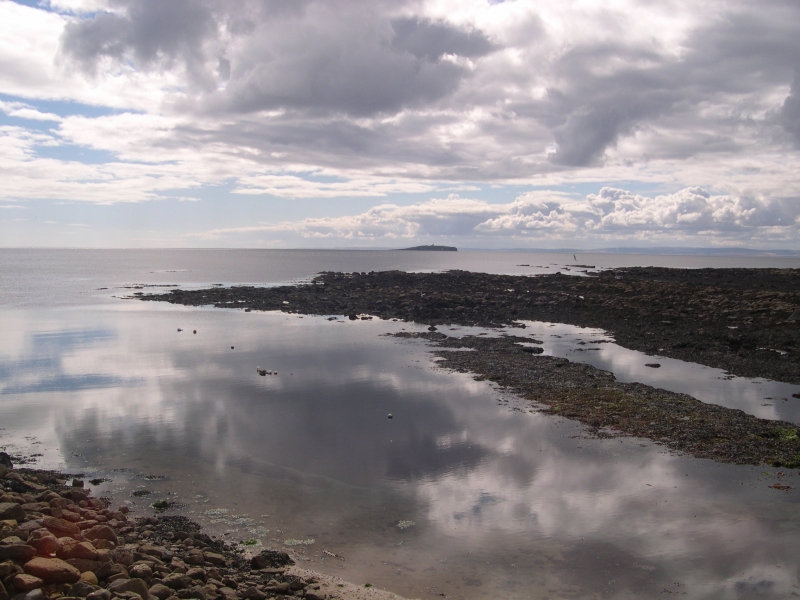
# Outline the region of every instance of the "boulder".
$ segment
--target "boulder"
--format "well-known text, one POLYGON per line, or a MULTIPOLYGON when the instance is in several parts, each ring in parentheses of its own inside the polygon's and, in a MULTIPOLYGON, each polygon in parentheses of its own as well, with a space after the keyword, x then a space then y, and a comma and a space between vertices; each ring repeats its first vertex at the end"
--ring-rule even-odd
POLYGON ((9 455, 5 452, 0 452, 0 465, 9 469, 13 469, 13 464, 9 455))
POLYGON ((12 579, 13 587, 19 592, 27 592, 41 587, 45 584, 41 578, 23 573, 15 575, 12 579))
POLYGON ((58 552, 61 548, 61 542, 51 533, 45 529, 39 529, 30 533, 27 540, 27 544, 35 548, 40 555, 49 556, 58 552))
POLYGON ((205 552, 204 554, 205 560, 216 566, 226 566, 226 560, 224 556, 220 554, 212 552, 205 552))
POLYGON ((81 573, 80 581, 81 581, 94 586, 98 586, 99 582, 96 576, 92 571, 86 571, 81 573))
POLYGON ((87 600, 111 600, 111 593, 107 590, 102 588, 93 592, 87 596, 87 600))
POLYGON ((25 518, 26 514, 25 511, 20 504, 9 502, 2 502, 0 505, 0 520, 14 520, 21 523, 25 518))
POLYGON ((89 542, 79 542, 76 540, 68 538, 63 538, 58 541, 63 545, 57 553, 58 558, 65 559, 81 559, 96 560, 98 557, 98 553, 94 546, 89 542))
POLYGON ((153 575, 153 571, 151 567, 147 564, 143 563, 138 563, 129 567, 128 571, 130 576, 133 578, 138 578, 144 580, 145 582, 149 582, 153 575))
POLYGON ((42 525, 57 537, 69 537, 74 538, 80 535, 81 531, 78 525, 67 520, 47 516, 43 518, 42 525))
POLYGON ((82 598, 86 598, 90 594, 99 588, 95 585, 91 585, 88 583, 83 581, 79 581, 72 585, 65 595, 68 597, 82 598))
POLYGON ((84 537, 88 540, 93 541, 91 540, 103 539, 111 541, 117 546, 119 542, 118 537, 113 529, 107 525, 100 524, 92 527, 84 532, 84 537))
POLYGON ((131 579, 122 579, 112 582, 107 589, 114 595, 118 594, 121 592, 132 592, 141 596, 143 600, 150 600, 150 597, 147 584, 141 579, 137 578, 131 579))
POLYGON ((251 558, 251 566, 253 569, 278 568, 295 564, 288 554, 284 552, 271 550, 263 550, 261 553, 251 558))
POLYGON ((173 590, 166 586, 162 584, 155 584, 148 590, 151 595, 161 600, 165 600, 174 594, 173 590))
POLYGON ((0 545, 0 561, 14 560, 15 561, 26 562, 36 556, 37 552, 35 548, 29 545, 20 543, 13 543, 6 545, 0 545))
POLYGON ((40 578, 47 583, 74 583, 80 579, 80 572, 75 567, 60 559, 56 558, 50 558, 36 557, 25 563, 23 568, 26 573, 40 578))
POLYGON ((89 572, 96 573, 101 567, 103 563, 99 561, 95 560, 83 559, 67 559, 66 562, 75 567, 82 573, 89 572))
POLYGON ((14 596, 12 600, 45 600, 45 596, 41 588, 37 588, 26 593, 21 593, 14 596))
POLYGON ((172 573, 163 578, 162 584, 174 590, 179 590, 186 589, 192 586, 194 582, 190 577, 179 573, 172 573))

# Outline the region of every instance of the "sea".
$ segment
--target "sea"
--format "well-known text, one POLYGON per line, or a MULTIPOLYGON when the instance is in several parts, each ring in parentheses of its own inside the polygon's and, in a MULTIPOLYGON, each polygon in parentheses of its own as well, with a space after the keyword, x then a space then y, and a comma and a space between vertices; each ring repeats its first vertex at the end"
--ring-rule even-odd
MULTIPOLYGON (((722 464, 671 453, 655 442, 635 438, 593 439, 574 421, 549 415, 487 382, 443 369, 424 342, 390 337, 391 332, 426 330, 424 325, 388 320, 349 321, 336 315, 307 315, 182 306, 135 300, 134 292, 240 284, 267 286, 303 283, 322 271, 365 272, 395 269, 425 273, 454 269, 532 276, 559 271, 579 278, 595 270, 623 266, 800 268, 800 258, 521 252, 446 252, 186 249, 144 250, 0 249, 0 447, 32 467, 58 469, 81 475, 95 494, 129 506, 139 516, 154 514, 153 502, 167 501, 166 514, 186 514, 214 535, 252 554, 266 548, 289 550, 303 567, 412 598, 721 598, 786 598, 800 595, 800 473, 773 468, 722 464)), ((526 322, 526 330, 512 330, 542 340, 545 353, 611 370, 619 380, 643 382, 764 417, 800 424, 800 386, 732 376, 717 369, 658 356, 659 370, 644 366, 654 358, 616 345, 608 332, 557 323, 526 322)), ((502 335, 503 331, 451 326, 445 333, 502 335)))

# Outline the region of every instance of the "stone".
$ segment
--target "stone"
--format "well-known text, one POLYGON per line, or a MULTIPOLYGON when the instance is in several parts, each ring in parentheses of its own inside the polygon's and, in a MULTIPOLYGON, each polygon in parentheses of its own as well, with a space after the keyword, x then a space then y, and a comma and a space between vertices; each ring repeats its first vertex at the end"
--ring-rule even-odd
POLYGON ((149 555, 161 559, 165 551, 165 549, 161 547, 150 544, 144 544, 140 547, 139 551, 143 554, 149 555))
POLYGON ((105 539, 95 539, 93 542, 96 549, 101 550, 114 550, 117 546, 113 541, 105 539))
POLYGON ((240 597, 249 600, 265 600, 266 594, 258 590, 256 587, 251 586, 241 592, 240 597))
POLYGON ((295 564, 288 554, 284 552, 271 550, 263 550, 261 553, 251 558, 251 566, 253 569, 276 568, 295 564))
POLYGON ((20 543, 13 543, 6 545, 0 545, 0 561, 13 560, 22 562, 26 562, 36 556, 37 552, 35 548, 29 545, 20 543))
POLYGON ((222 596, 223 600, 239 600, 239 596, 235 590, 227 586, 223 586, 216 591, 222 596))
POLYGON ((93 592, 87 596, 87 600, 111 600, 111 593, 107 590, 102 588, 93 592))
POLYGON ((53 534, 46 530, 36 530, 28 536, 27 544, 35 548, 38 554, 44 556, 49 556, 58 552, 61 548, 61 543, 53 534))
POLYGON ((138 578, 134 578, 130 579, 113 581, 107 588, 112 594, 117 594, 120 592, 131 592, 137 594, 142 597, 143 600, 149 600, 150 596, 146 582, 138 578))
POLYGON ((186 575, 192 579, 199 579, 205 582, 207 577, 206 578, 206 573, 204 569, 199 567, 193 567, 187 571, 186 575))
POLYGON ((91 541, 99 539, 105 539, 111 541, 116 545, 118 545, 119 541, 117 536, 113 529, 107 525, 100 524, 92 527, 84 532, 84 536, 86 539, 91 541))
POLYGON ((199 565, 203 565, 205 562, 205 557, 202 551, 198 549, 194 548, 188 552, 183 560, 188 564, 199 565))
POLYGON ((12 600, 46 600, 41 588, 36 589, 25 593, 21 593, 14 596, 12 600))
POLYGON ((327 600, 327 595, 319 591, 306 591, 305 596, 306 600, 327 600))
POLYGON ((155 584, 149 588, 148 592, 153 596, 161 600, 165 600, 173 595, 173 590, 166 586, 162 584, 155 584))
POLYGON ((63 538, 58 541, 63 545, 57 553, 58 558, 65 559, 81 559, 96 560, 98 557, 98 553, 94 546, 89 542, 79 542, 75 540, 67 538, 63 538))
POLYGON ((27 592, 43 586, 45 582, 41 578, 23 573, 15 575, 12 579, 13 587, 19 592, 27 592))
POLYGON ((58 558, 50 558, 36 557, 27 562, 23 567, 26 573, 39 577, 47 583, 74 583, 80 579, 80 572, 73 566, 58 558))
POLYGON ((70 537, 74 538, 80 535, 81 531, 77 524, 67 520, 49 516, 43 517, 42 525, 57 537, 70 537))
POLYGON ((193 585, 193 580, 186 575, 178 573, 172 573, 164 578, 162 584, 174 590, 187 589, 193 585))
POLYGON ((13 469, 13 464, 9 455, 5 452, 0 452, 0 465, 9 469, 13 469))
POLYGON ((109 583, 112 582, 120 580, 126 580, 131 578, 127 572, 120 572, 109 576, 106 579, 109 583))
POLYGON ((10 597, 3 584, 1 580, 0 583, 0 600, 8 600, 11 598, 10 597))
POLYGON ((153 570, 149 565, 142 563, 138 563, 140 564, 135 564, 128 568, 128 572, 132 578, 139 578, 147 582, 150 580, 153 575, 153 570))
POLYGON ((25 511, 20 504, 9 502, 2 502, 0 505, 0 520, 14 520, 18 522, 22 522, 25 519, 26 515, 25 511))
POLYGON ((99 561, 86 559, 67 559, 66 562, 75 567, 82 573, 86 572, 90 572, 97 573, 101 567, 103 563, 99 561))
POLYGON ((98 586, 99 582, 95 574, 91 571, 86 571, 81 573, 80 580, 86 583, 94 586, 98 586))
POLYGON ((0 580, 4 579, 10 575, 23 572, 22 568, 10 560, 0 563, 0 580))
POLYGON ((224 556, 220 554, 212 552, 205 552, 204 554, 205 560, 216 566, 226 566, 226 560, 224 556))
POLYGON ((92 585, 83 581, 79 581, 72 585, 65 595, 69 597, 86 598, 90 594, 98 589, 96 585, 92 585))

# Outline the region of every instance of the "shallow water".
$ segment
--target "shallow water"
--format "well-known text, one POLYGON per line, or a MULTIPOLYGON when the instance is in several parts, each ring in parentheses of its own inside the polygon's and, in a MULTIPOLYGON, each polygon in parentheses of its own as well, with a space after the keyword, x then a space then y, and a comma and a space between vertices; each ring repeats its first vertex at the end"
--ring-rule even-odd
POLYGON ((796 474, 778 476, 776 469, 731 466, 667 454, 660 446, 638 440, 588 440, 573 422, 532 412, 530 406, 497 393, 492 384, 438 369, 421 344, 380 335, 415 326, 397 322, 337 320, 121 301, 89 307, 2 310, 0 358, 0 444, 12 451, 41 453, 40 464, 112 479, 96 489, 133 505, 141 515, 156 498, 184 502, 190 515, 230 541, 257 540, 258 547, 290 547, 308 560, 305 566, 417 598, 440 592, 454 598, 652 597, 666 591, 696 598, 785 597, 799 588, 795 557, 800 553, 798 493, 768 488, 777 482, 796 484, 796 474), (261 378, 255 366, 279 372, 261 378))

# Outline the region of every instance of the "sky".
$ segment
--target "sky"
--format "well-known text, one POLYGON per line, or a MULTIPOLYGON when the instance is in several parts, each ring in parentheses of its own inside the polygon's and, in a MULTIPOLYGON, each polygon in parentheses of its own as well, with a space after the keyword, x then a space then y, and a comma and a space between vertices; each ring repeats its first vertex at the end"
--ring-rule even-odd
POLYGON ((386 248, 435 243, 474 248, 738 247, 798 250, 800 240, 800 4, 795 0, 736 1, 630 0, 588 1, 460 0, 0 0, 0 246, 141 247, 386 248))

